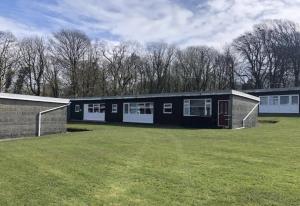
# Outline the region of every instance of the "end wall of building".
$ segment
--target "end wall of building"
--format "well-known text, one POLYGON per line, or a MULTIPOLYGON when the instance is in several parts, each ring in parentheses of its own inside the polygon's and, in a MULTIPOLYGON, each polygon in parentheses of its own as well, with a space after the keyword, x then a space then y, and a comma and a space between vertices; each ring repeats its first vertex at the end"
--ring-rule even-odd
MULTIPOLYGON (((234 129, 243 127, 243 120, 249 113, 259 102, 254 100, 252 100, 242 97, 233 95, 232 98, 232 107, 231 105, 232 111, 232 122, 231 120, 232 128, 234 129)), ((246 128, 255 127, 257 123, 258 111, 258 107, 255 108, 255 109, 249 116, 246 120, 245 122, 245 126, 246 128)))
MULTIPOLYGON (((40 102, 26 101, 16 100, 0 99, 0 138, 4 138, 26 136, 33 136, 37 135, 38 131, 38 115, 40 111, 42 111, 63 105, 63 104, 40 102)), ((66 132, 67 111, 66 107, 61 109, 48 113, 42 115, 42 121, 41 134, 48 134, 66 132)))

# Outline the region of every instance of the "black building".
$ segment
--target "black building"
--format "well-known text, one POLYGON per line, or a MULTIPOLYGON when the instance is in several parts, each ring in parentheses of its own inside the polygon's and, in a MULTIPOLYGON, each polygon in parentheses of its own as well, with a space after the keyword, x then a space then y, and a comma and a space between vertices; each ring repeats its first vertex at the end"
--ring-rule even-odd
POLYGON ((233 128, 252 127, 256 125, 259 100, 259 98, 245 93, 233 90, 228 91, 206 92, 201 93, 197 92, 193 93, 178 93, 158 94, 131 96, 102 97, 82 98, 72 99, 69 108, 69 121, 86 121, 109 122, 143 123, 147 124, 172 125, 201 128, 233 128))
POLYGON ((259 114, 259 115, 264 116, 268 115, 271 116, 299 116, 300 114, 299 95, 300 97, 300 87, 296 87, 294 88, 283 88, 265 89, 247 90, 243 92, 245 92, 252 95, 259 97, 260 97, 259 114))

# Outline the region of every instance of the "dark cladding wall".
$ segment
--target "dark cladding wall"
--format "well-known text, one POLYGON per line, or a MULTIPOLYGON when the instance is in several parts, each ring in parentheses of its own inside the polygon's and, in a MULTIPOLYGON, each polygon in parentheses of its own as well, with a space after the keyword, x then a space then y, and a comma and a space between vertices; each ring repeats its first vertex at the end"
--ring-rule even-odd
MULTIPOLYGON (((25 136, 32 136, 37 135, 38 129, 38 112, 64 105, 62 104, 41 102, 14 100, 0 99, 0 138, 14 137, 25 136)), ((67 117, 66 112, 66 108, 62 108, 62 109, 48 113, 42 115, 42 121, 41 134, 47 134, 65 132, 66 130, 66 123, 67 117)))
POLYGON ((218 100, 229 100, 231 95, 214 95, 212 96, 196 96, 184 97, 180 96, 174 97, 167 97, 145 98, 118 99, 98 100, 84 100, 71 101, 71 104, 69 108, 70 111, 69 120, 74 121, 79 120, 83 120, 83 112, 84 104, 97 103, 105 103, 106 108, 105 117, 106 122, 123 122, 123 104, 133 102, 153 102, 154 106, 154 124, 165 125, 173 125, 189 127, 204 128, 217 128, 218 112, 218 100), (205 99, 209 97, 212 101, 212 116, 208 117, 190 116, 183 116, 183 103, 184 99, 205 99), (164 103, 172 103, 173 110, 172 114, 163 114, 163 107, 164 103), (118 104, 118 113, 112 113, 112 104, 118 104), (75 112, 75 105, 80 105, 81 111, 79 112, 75 112))
MULTIPOLYGON (((257 103, 258 105, 258 101, 252 100, 242 97, 233 95, 232 98, 232 128, 238 128, 243 127, 243 120, 247 115, 255 106, 257 103)), ((256 108, 253 112, 245 122, 245 127, 255 127, 257 122, 258 111, 258 107, 256 107, 256 108)))

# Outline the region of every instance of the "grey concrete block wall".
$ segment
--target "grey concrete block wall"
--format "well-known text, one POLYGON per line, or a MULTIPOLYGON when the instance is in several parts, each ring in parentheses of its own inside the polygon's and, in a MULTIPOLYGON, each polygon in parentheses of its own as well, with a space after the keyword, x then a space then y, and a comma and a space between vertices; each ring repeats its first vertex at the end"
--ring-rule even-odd
MULTIPOLYGON (((243 120, 247 115, 255 106, 255 105, 259 103, 258 101, 257 101, 242 97, 233 95, 231 101, 232 107, 231 105, 232 110, 231 121, 231 126, 233 129, 243 127, 243 120)), ((257 122, 258 112, 258 107, 256 107, 256 108, 246 120, 245 123, 245 127, 255 127, 257 122)))
POLYGON ((248 128, 255 127, 257 123, 258 111, 258 107, 256 107, 256 108, 249 116, 245 121, 245 128, 248 128))
MULTIPOLYGON (((40 111, 42 111, 63 105, 64 104, 30 101, 16 100, 4 99, 0 99, 0 138, 5 138, 27 136, 33 136, 37 135, 38 131, 38 115, 40 111)), ((64 132, 66 131, 67 112, 67 108, 63 108, 49 113, 42 114, 42 121, 41 134, 48 134, 64 132)))

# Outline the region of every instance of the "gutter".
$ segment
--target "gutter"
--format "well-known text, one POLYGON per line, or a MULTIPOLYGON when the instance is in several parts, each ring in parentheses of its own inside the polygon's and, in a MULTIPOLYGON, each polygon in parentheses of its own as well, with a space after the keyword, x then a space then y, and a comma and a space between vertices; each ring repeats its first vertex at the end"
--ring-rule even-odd
POLYGON ((229 95, 231 94, 243 97, 257 101, 261 98, 248 94, 244 93, 240 91, 234 90, 221 90, 219 91, 213 91, 209 92, 209 91, 195 92, 191 92, 171 93, 166 93, 150 94, 134 95, 116 96, 96 97, 75 98, 71 99, 71 101, 80 101, 99 100, 104 100, 123 99, 127 99, 146 98, 157 98, 176 97, 180 97, 199 96, 205 96, 224 95, 229 95))
POLYGON ((38 121, 38 137, 42 136, 41 135, 41 125, 42 121, 41 123, 42 116, 43 114, 58 110, 62 108, 68 107, 71 103, 68 103, 68 104, 57 107, 42 111, 39 112, 38 121))

